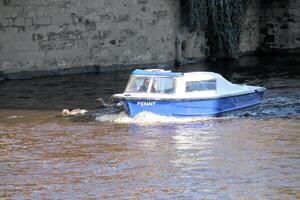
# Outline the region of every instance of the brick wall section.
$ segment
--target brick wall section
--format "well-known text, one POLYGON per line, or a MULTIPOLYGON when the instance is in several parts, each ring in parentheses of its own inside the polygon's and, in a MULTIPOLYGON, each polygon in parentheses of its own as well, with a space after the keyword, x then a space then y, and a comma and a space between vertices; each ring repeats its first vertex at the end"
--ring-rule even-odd
POLYGON ((272 50, 295 50, 300 49, 300 0, 276 0, 267 2, 263 6, 262 18, 261 23, 261 45, 265 51, 272 50))
POLYGON ((74 67, 98 65, 105 68, 114 65, 164 63, 173 63, 175 47, 174 36, 176 27, 179 21, 178 17, 179 4, 172 0, 58 0, 0 0, 0 59, 1 67, 0 71, 7 73, 25 71, 36 71, 53 70, 74 67))

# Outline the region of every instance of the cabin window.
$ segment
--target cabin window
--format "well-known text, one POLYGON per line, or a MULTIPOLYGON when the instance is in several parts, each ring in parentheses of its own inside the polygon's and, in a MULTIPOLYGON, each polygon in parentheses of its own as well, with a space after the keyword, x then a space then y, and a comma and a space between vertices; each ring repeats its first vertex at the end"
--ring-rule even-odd
POLYGON ((216 90, 216 80, 206 80, 204 81, 192 81, 186 82, 186 92, 204 91, 216 90))
POLYGON ((175 92, 176 86, 176 80, 175 78, 163 77, 155 77, 157 78, 153 78, 153 81, 152 86, 150 92, 154 93, 169 94, 173 94, 175 92))
POLYGON ((126 89, 125 92, 132 93, 146 93, 148 89, 150 81, 150 78, 148 77, 131 77, 129 81, 126 89))

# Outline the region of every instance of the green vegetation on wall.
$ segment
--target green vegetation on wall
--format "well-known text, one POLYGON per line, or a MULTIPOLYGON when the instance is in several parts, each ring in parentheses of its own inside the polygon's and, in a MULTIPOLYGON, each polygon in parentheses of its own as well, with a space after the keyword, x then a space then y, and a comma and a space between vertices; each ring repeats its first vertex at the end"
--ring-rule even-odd
POLYGON ((181 0, 181 6, 184 6, 182 14, 183 14, 184 25, 189 27, 192 31, 196 29, 206 24, 205 29, 206 30, 207 42, 209 48, 208 55, 211 60, 226 59, 237 59, 239 55, 239 51, 240 37, 242 30, 242 26, 247 6, 247 0, 181 0))
POLYGON ((242 26, 244 18, 246 12, 247 0, 207 0, 207 10, 208 20, 207 35, 209 50, 209 55, 211 59, 237 59, 239 55, 239 51, 240 37, 242 30, 242 26))
POLYGON ((193 31, 201 27, 205 27, 207 22, 207 15, 206 0, 181 0, 181 5, 183 16, 182 14, 183 20, 183 25, 187 27, 189 27, 190 30, 193 31))

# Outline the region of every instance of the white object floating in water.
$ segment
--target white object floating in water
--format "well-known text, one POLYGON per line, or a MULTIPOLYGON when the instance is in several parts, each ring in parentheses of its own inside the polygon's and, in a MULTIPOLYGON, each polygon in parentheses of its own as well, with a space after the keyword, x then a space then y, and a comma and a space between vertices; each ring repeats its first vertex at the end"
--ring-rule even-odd
POLYGON ((85 109, 72 109, 74 110, 63 109, 63 111, 61 113, 62 116, 76 116, 86 114, 88 111, 85 109))

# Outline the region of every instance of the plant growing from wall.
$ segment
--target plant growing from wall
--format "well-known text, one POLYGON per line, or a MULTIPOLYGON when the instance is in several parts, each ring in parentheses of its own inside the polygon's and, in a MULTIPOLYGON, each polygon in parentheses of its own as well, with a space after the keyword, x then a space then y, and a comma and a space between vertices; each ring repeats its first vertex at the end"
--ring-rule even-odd
POLYGON ((207 35, 209 50, 209 57, 212 59, 237 59, 239 55, 239 51, 240 37, 242 31, 242 27, 246 10, 247 4, 246 0, 207 0, 207 10, 208 20, 207 35))
POLYGON ((194 31, 197 29, 201 27, 205 27, 207 22, 207 15, 206 0, 181 0, 181 4, 182 14, 183 25, 189 28, 191 30, 189 31, 194 31))
POLYGON ((247 6, 247 0, 181 0, 181 5, 184 5, 187 12, 182 12, 183 18, 189 18, 184 22, 189 22, 184 24, 193 29, 201 27, 200 25, 207 24, 206 29, 207 43, 209 48, 208 55, 211 60, 226 59, 237 59, 239 55, 239 51, 240 37, 242 31, 242 27, 247 6), (205 14, 202 13, 206 10, 205 14), (202 23, 205 21, 208 23, 202 23))

